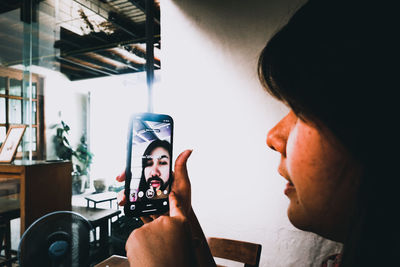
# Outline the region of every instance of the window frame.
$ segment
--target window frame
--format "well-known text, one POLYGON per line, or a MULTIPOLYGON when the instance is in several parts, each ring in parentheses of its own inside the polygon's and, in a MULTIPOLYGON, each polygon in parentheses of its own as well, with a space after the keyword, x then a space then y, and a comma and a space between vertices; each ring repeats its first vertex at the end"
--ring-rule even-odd
MULTIPOLYGON (((31 100, 36 103, 36 123, 32 124, 32 128, 36 128, 36 151, 32 151, 32 157, 37 160, 45 158, 45 146, 44 123, 44 108, 43 85, 43 78, 36 74, 31 75, 32 84, 36 82, 36 96, 31 100)), ((10 123, 9 112, 9 99, 13 99, 22 100, 21 115, 21 123, 28 126, 25 132, 26 134, 29 130, 29 125, 23 121, 26 115, 24 112, 24 100, 29 100, 29 97, 25 97, 22 92, 21 96, 17 96, 9 95, 10 87, 10 80, 13 79, 23 81, 23 72, 20 70, 10 68, 0 67, 0 77, 5 78, 5 94, 0 93, 0 97, 5 99, 5 110, 0 110, 0 112, 5 112, 5 123, 0 123, 0 127, 6 127, 6 133, 11 125, 18 125, 15 123, 10 123)), ((24 152, 27 157, 30 151, 23 152, 20 151, 16 153, 16 159, 22 159, 24 152)))

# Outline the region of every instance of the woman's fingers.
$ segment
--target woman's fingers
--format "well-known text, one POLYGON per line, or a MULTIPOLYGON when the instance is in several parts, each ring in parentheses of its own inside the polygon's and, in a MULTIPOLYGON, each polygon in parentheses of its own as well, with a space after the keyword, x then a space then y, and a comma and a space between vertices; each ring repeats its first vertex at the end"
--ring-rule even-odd
POLYGON ((119 191, 117 195, 117 201, 119 206, 124 206, 126 203, 125 190, 121 190, 123 191, 119 191))
POLYGON ((180 189, 185 189, 190 188, 190 183, 188 175, 186 163, 192 152, 192 150, 185 150, 185 151, 181 153, 178 157, 175 162, 174 177, 174 182, 172 188, 172 190, 179 194, 180 189))
POLYGON ((172 185, 171 192, 175 193, 176 197, 178 197, 180 202, 179 204, 182 206, 182 210, 186 213, 190 211, 191 207, 191 188, 190 181, 188 175, 187 166, 186 168, 187 161, 191 154, 193 150, 186 150, 181 153, 178 157, 175 162, 174 181, 172 185))
MULTIPOLYGON (((124 191, 126 190, 121 190, 123 191, 118 192, 117 197, 117 201, 119 206, 124 206, 126 202, 125 194, 124 191)), ((124 182, 126 178, 125 174, 125 170, 124 172, 120 174, 120 175, 116 177, 116 180, 119 182, 124 182)))
POLYGON ((185 150, 179 155, 175 162, 175 167, 174 171, 175 175, 175 180, 178 180, 178 182, 185 181, 185 182, 189 182, 188 174, 186 165, 187 161, 191 154, 193 150, 185 150))
POLYGON ((169 211, 170 217, 174 217, 183 218, 185 217, 183 211, 182 212, 182 207, 177 198, 176 194, 173 192, 171 192, 169 196, 170 208, 170 213, 169 211))
POLYGON ((144 224, 146 224, 151 222, 154 220, 149 216, 144 216, 140 217, 140 218, 144 224))
POLYGON ((144 224, 151 222, 155 220, 162 215, 146 215, 148 216, 144 216, 140 217, 140 218, 144 224))
POLYGON ((124 182, 126 178, 125 174, 125 170, 124 172, 120 174, 120 175, 116 177, 116 180, 119 182, 124 182))

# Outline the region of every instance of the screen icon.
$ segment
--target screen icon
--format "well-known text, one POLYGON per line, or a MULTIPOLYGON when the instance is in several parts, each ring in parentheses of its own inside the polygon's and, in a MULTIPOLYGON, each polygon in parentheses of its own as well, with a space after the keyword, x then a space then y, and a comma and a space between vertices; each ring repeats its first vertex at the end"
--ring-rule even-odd
POLYGON ((149 198, 153 198, 155 194, 154 190, 150 189, 149 188, 146 192, 146 197, 149 198))
POLYGON ((144 194, 143 191, 140 191, 138 194, 139 197, 142 198, 144 194))
POLYGON ((135 202, 137 199, 137 194, 136 190, 133 190, 130 195, 130 202, 135 202))

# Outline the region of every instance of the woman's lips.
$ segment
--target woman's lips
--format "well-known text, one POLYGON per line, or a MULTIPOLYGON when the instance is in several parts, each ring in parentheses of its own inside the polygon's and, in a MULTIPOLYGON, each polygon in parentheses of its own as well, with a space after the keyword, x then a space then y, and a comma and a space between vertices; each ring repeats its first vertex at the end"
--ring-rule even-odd
POLYGON ((296 191, 296 190, 294 186, 291 182, 289 182, 286 184, 286 188, 284 190, 284 194, 287 195, 291 193, 292 192, 296 191))
POLYGON ((278 173, 289 182, 286 184, 286 188, 284 190, 284 194, 287 195, 292 192, 296 190, 293 184, 289 178, 288 178, 286 170, 281 166, 283 166, 281 163, 278 169, 278 173))

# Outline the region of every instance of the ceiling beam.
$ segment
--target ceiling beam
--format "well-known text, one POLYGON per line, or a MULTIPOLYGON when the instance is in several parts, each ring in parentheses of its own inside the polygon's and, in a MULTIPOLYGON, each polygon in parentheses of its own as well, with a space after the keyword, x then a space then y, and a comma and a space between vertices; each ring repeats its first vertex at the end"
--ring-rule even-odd
MULTIPOLYGON (((121 51, 119 54, 117 49, 107 49, 109 50, 99 51, 98 50, 97 54, 104 57, 105 58, 111 59, 122 64, 127 68, 134 70, 135 72, 144 70, 144 64, 138 64, 137 60, 136 62, 132 60, 127 56, 129 55, 124 56, 121 51)), ((129 54, 128 50, 126 52, 129 54)))
POLYGON ((129 62, 134 66, 138 68, 143 68, 146 62, 144 58, 139 56, 132 52, 128 51, 124 48, 120 47, 122 48, 117 47, 119 48, 113 48, 105 50, 106 51, 110 53, 113 57, 117 57, 121 58, 127 62, 129 62))
POLYGON ((78 67, 67 62, 63 62, 60 67, 60 71, 64 74, 71 80, 78 80, 91 78, 95 78, 105 76, 105 75, 100 73, 91 71, 87 69, 78 67))
MULTIPOLYGON (((81 36, 61 27, 60 34, 60 40, 58 40, 54 43, 55 48, 60 48, 62 56, 73 56, 83 54, 89 52, 95 52, 100 51, 106 49, 117 47, 120 45, 126 45, 128 44, 145 42, 146 39, 145 36, 138 38, 133 38, 125 33, 112 34, 108 36, 104 34, 96 33, 89 35, 81 36), (103 41, 100 40, 99 37, 93 38, 94 34, 102 37, 103 41)), ((155 36, 155 40, 159 40, 161 38, 159 36, 155 36)))
POLYGON ((1 14, 17 9, 21 8, 22 5, 21 0, 3 0, 1 1, 0 10, 0 14, 1 14))
POLYGON ((145 37, 145 27, 143 26, 138 25, 117 13, 112 11, 108 13, 108 20, 123 31, 127 33, 133 37, 134 38, 141 38, 145 37))
POLYGON ((76 61, 74 61, 70 59, 62 57, 57 57, 57 59, 63 62, 66 62, 70 64, 78 66, 87 70, 94 71, 92 72, 98 73, 104 75, 110 76, 115 74, 111 73, 92 67, 87 65, 85 65, 76 61))
MULTIPOLYGON (((129 0, 129 2, 130 2, 135 5, 135 6, 141 10, 146 14, 146 0, 129 0)), ((152 8, 154 9, 154 14, 153 19, 159 26, 160 24, 160 10, 155 8, 152 8)), ((153 2, 154 4, 154 1, 152 1, 153 2)), ((153 3, 154 6, 155 7, 155 6, 153 3)))

